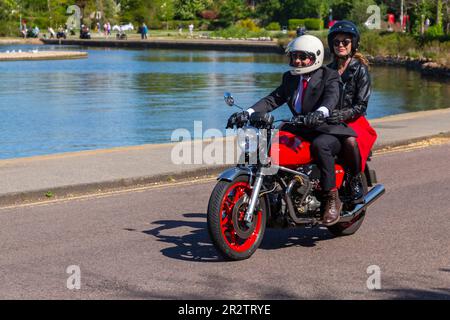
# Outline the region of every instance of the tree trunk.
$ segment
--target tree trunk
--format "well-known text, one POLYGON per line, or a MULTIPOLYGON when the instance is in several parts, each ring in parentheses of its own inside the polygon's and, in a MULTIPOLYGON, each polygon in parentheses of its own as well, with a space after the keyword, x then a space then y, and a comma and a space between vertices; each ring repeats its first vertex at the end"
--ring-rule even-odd
POLYGON ((437 0, 436 17, 436 25, 438 26, 442 26, 442 9, 443 5, 442 0, 437 0))

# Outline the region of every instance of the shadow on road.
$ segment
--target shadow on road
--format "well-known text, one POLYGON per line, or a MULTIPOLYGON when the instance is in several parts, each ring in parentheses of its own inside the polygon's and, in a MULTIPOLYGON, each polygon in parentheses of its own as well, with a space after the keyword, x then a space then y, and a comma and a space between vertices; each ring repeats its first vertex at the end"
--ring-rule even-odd
POLYGON ((442 288, 436 288, 435 291, 430 291, 414 289, 402 289, 382 290, 383 293, 393 294, 392 300, 450 300, 450 289, 442 288))
POLYGON ((320 241, 329 240, 334 238, 332 234, 325 228, 313 227, 315 228, 302 228, 280 229, 267 229, 263 240, 261 244, 260 248, 264 250, 271 250, 290 247, 295 246, 310 247, 314 247, 320 241))
MULTIPOLYGON (((221 262, 226 261, 215 248, 212 243, 208 234, 206 220, 206 214, 202 213, 186 213, 181 216, 188 219, 182 220, 161 220, 151 223, 159 226, 153 229, 142 231, 144 233, 156 237, 159 241, 168 243, 174 246, 162 249, 161 252, 164 256, 175 259, 200 262, 221 262)), ((318 241, 328 240, 334 238, 326 229, 314 228, 310 228, 306 229, 302 228, 292 229, 267 229, 260 247, 263 250, 271 250, 285 248, 295 246, 310 247, 314 247, 318 241)))
MULTIPOLYGON (((200 213, 187 213, 182 216, 190 219, 201 218, 201 221, 176 220, 161 220, 153 222, 152 224, 161 226, 142 232, 156 237, 160 241, 175 245, 174 247, 166 248, 161 250, 163 255, 171 258, 189 261, 204 262, 219 262, 224 260, 211 243, 207 230, 206 221, 206 214, 200 213), (184 231, 183 235, 175 235, 170 230, 178 229, 176 228, 180 228, 184 231), (190 228, 190 230, 186 230, 186 228, 190 228)), ((178 234, 181 231, 177 230, 178 234)))

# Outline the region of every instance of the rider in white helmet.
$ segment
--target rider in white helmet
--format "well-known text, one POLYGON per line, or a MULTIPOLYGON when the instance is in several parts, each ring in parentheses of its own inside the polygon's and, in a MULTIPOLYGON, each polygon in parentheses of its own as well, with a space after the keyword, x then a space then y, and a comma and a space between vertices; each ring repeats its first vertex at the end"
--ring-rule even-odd
POLYGON ((291 74, 294 75, 300 75, 310 73, 318 69, 322 66, 324 58, 324 47, 320 39, 311 35, 302 35, 289 43, 286 49, 286 52, 290 59, 290 63, 288 64, 292 67, 291 74), (297 61, 297 57, 304 58, 297 61))
POLYGON ((323 65, 324 47, 320 39, 311 35, 303 35, 290 42, 286 50, 288 56, 291 69, 283 74, 281 85, 246 111, 233 114, 228 121, 227 127, 242 126, 253 112, 265 113, 270 112, 286 103, 294 116, 294 121, 302 122, 302 126, 286 124, 281 129, 294 132, 311 141, 311 151, 321 172, 320 181, 324 196, 325 204, 323 210, 323 223, 328 226, 335 224, 339 221, 342 204, 339 198, 336 186, 335 167, 335 156, 341 151, 341 141, 347 137, 356 135, 354 131, 342 124, 334 125, 327 124, 325 120, 335 108, 339 101, 339 90, 340 78, 338 72, 323 65), (304 116, 304 121, 299 120, 304 116))

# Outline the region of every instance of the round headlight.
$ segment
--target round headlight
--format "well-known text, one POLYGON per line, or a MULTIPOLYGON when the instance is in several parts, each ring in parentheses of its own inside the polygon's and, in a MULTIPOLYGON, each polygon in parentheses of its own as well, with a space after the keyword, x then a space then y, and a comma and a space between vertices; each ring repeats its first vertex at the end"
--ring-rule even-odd
POLYGON ((258 129, 257 129, 253 127, 245 127, 247 128, 238 130, 238 141, 237 141, 239 148, 243 151, 247 153, 250 153, 257 152, 258 148, 258 129))

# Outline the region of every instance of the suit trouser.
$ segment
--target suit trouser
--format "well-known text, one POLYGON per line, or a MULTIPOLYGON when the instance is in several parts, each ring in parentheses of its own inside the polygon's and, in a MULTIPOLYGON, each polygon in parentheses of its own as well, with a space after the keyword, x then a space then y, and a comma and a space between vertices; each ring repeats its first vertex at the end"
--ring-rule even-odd
POLYGON ((327 134, 317 134, 313 137, 310 137, 311 145, 311 152, 316 160, 318 166, 321 173, 320 183, 323 191, 329 191, 336 187, 335 164, 335 156, 341 151, 342 145, 339 138, 335 136, 327 134))
POLYGON ((300 129, 294 125, 288 124, 283 124, 281 130, 288 131, 298 135, 311 142, 311 153, 315 160, 319 168, 321 175, 320 180, 321 186, 323 191, 329 191, 336 187, 335 164, 335 156, 339 154, 342 148, 342 139, 346 139, 348 136, 336 136, 319 132, 304 128, 300 129))

